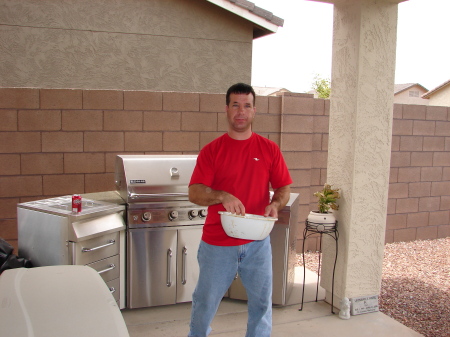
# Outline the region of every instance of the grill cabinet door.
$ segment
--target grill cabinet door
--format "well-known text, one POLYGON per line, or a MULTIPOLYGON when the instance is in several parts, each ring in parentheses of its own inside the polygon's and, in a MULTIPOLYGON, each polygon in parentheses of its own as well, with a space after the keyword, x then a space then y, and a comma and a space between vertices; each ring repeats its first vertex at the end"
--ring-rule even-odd
POLYGON ((129 230, 128 243, 127 269, 128 281, 127 285, 128 291, 127 298, 128 304, 128 308, 134 308, 154 306, 172 304, 176 304, 176 281, 177 231, 169 228, 148 228, 144 229, 135 229, 129 230))
POLYGON ((192 294, 198 281, 199 269, 197 258, 197 253, 202 234, 202 226, 189 226, 178 231, 178 250, 177 273, 177 303, 192 301, 192 294))

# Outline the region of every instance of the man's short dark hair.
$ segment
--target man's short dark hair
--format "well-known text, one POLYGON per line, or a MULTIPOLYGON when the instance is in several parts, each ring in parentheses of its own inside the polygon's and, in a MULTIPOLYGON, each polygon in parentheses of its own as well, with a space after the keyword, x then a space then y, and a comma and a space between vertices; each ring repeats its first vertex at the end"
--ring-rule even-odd
POLYGON ((250 85, 243 83, 239 83, 232 85, 228 90, 226 96, 226 105, 228 106, 230 102, 230 95, 233 94, 247 94, 247 95, 251 93, 253 96, 253 105, 255 105, 256 94, 255 93, 254 89, 250 85))

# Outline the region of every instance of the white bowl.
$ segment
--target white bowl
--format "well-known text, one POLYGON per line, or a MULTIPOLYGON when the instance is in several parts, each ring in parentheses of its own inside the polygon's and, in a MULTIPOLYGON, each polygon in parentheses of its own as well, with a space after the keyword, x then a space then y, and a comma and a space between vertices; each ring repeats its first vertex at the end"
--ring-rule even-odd
POLYGON ((276 218, 260 216, 261 215, 246 214, 245 216, 233 214, 234 213, 218 211, 221 217, 222 226, 228 236, 236 238, 251 240, 263 240, 268 236, 273 228, 274 224, 278 219, 276 218))

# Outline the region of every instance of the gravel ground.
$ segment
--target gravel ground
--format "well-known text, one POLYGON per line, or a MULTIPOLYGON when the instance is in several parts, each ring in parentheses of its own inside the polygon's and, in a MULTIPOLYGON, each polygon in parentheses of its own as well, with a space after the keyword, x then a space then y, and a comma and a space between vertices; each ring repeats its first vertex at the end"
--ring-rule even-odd
MULTIPOLYGON (((385 244, 385 258, 384 256, 380 298, 379 303, 380 311, 408 327, 428 337, 450 337, 450 237, 442 239, 385 244)), ((305 263, 308 269, 317 271, 317 253, 305 253, 305 263)), ((300 253, 297 257, 298 264, 302 266, 302 258, 300 253)))

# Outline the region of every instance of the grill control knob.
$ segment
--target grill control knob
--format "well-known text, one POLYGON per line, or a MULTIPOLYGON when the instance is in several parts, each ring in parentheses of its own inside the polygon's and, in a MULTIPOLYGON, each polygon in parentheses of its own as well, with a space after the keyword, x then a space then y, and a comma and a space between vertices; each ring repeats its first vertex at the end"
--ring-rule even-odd
POLYGON ((171 211, 169 214, 169 218, 171 221, 177 218, 178 218, 178 211, 171 211))
POLYGON ((145 221, 150 221, 152 216, 151 217, 151 213, 149 212, 144 212, 142 216, 142 220, 145 221))
POLYGON ((199 213, 200 217, 206 217, 207 215, 207 209, 201 209, 199 213))
POLYGON ((192 219, 198 216, 198 210, 193 210, 189 211, 189 218, 192 219))

